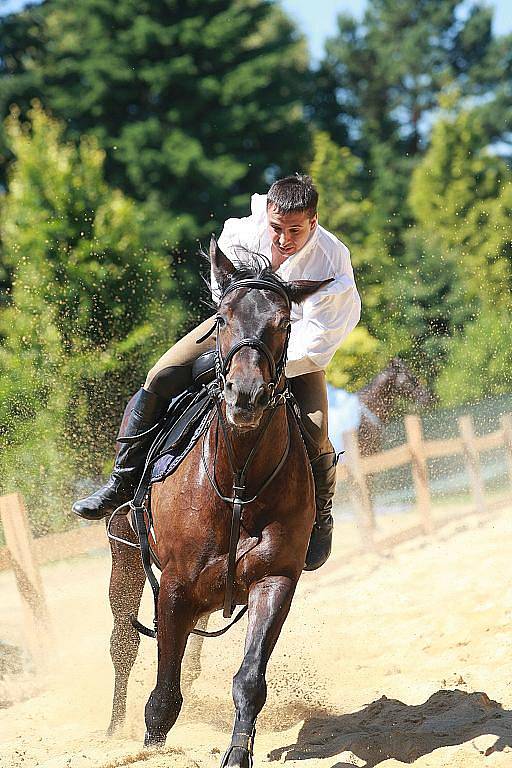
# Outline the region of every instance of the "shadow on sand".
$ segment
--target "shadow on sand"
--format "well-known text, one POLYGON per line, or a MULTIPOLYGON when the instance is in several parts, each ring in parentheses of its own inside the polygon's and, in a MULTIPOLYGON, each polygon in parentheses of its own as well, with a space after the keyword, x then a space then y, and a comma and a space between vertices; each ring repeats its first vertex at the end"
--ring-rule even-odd
MULTIPOLYGON (((366 763, 366 768, 373 768, 390 757, 408 764, 440 747, 458 745, 480 736, 490 734, 497 737, 497 741, 481 754, 488 755, 512 746, 512 712, 503 709, 500 704, 489 699, 486 694, 477 692, 469 693, 459 690, 439 690, 421 705, 409 706, 399 701, 384 697, 351 714, 337 715, 327 712, 317 714, 304 722, 295 744, 273 750, 268 756, 270 760, 299 760, 334 757, 348 751, 366 763)), ((344 768, 350 764, 346 762, 336 762, 332 768, 344 768)))

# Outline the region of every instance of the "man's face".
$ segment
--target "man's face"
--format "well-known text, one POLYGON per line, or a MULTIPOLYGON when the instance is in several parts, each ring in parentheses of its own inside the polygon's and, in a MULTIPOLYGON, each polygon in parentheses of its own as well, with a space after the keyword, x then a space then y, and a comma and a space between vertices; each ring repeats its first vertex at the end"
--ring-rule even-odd
POLYGON ((274 248, 282 259, 284 260, 298 251, 305 245, 311 233, 317 225, 317 213, 312 217, 306 212, 279 213, 271 203, 267 209, 268 231, 274 248))

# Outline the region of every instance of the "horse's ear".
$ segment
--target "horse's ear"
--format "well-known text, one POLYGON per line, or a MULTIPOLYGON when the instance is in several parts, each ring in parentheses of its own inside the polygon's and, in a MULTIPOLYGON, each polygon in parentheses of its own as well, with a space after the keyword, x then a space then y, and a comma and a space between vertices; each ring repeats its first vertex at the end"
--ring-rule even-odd
POLYGON ((218 245, 215 235, 213 233, 211 236, 209 251, 209 255, 214 277, 218 284, 221 285, 224 279, 236 271, 235 267, 229 259, 221 250, 218 245))
POLYGON ((286 289, 290 298, 293 303, 300 303, 326 285, 332 282, 335 278, 329 278, 329 279, 317 281, 309 280, 297 280, 286 283, 286 289))

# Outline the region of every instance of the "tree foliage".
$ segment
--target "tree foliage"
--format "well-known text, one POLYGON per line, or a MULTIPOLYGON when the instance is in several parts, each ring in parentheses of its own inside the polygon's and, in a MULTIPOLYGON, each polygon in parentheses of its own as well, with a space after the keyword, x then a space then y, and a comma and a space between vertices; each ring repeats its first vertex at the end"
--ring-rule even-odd
POLYGON ((319 192, 319 221, 345 243, 350 250, 359 291, 364 300, 361 324, 336 354, 329 368, 329 380, 337 386, 348 386, 358 388, 363 380, 377 371, 385 353, 379 340, 373 333, 381 318, 386 300, 384 279, 389 263, 386 251, 376 242, 369 228, 369 222, 372 212, 372 203, 362 195, 360 182, 364 169, 362 161, 353 154, 348 147, 338 147, 326 132, 317 132, 314 137, 313 145, 314 153, 310 171, 319 192))
POLYGON ((440 374, 437 387, 442 402, 446 405, 457 405, 461 403, 475 402, 483 398, 510 392, 512 385, 512 348, 510 344, 510 309, 507 311, 487 305, 482 308, 476 319, 465 327, 463 332, 456 336, 451 346, 449 360, 440 374))
POLYGON ((510 166, 489 147, 480 110, 464 110, 449 114, 439 120, 433 130, 431 146, 413 174, 410 195, 411 206, 418 222, 442 238, 446 251, 456 255, 459 284, 477 308, 482 298, 497 303, 509 302, 512 286, 510 228, 510 207, 512 176, 510 166))
POLYGON ((452 110, 439 119, 433 130, 431 146, 413 175, 410 194, 411 207, 427 238, 442 244, 445 259, 450 265, 450 294, 455 300, 445 306, 444 313, 456 333, 447 348, 448 360, 439 380, 439 391, 444 400, 449 404, 507 391, 511 386, 510 360, 505 339, 507 322, 512 306, 512 169, 489 145, 487 133, 481 110, 476 108, 452 110))
MULTIPOLYGON (((94 457, 90 469, 99 469, 106 451, 111 452, 112 432, 104 427, 119 416, 119 401, 127 392, 120 393, 119 379, 125 377, 129 383, 140 379, 157 348, 172 342, 180 316, 179 301, 160 303, 173 292, 166 257, 145 248, 145 219, 140 207, 119 191, 108 187, 103 178, 104 152, 93 137, 84 137, 77 146, 63 140, 63 127, 35 104, 29 112, 29 122, 22 122, 16 112, 8 120, 6 131, 14 160, 9 173, 9 190, 2 203, 3 260, 12 272, 12 286, 7 305, 0 313, 2 344, 0 351, 0 427, 5 448, 2 454, 2 479, 4 490, 9 488, 15 467, 26 453, 43 468, 55 465, 49 459, 61 451, 63 466, 72 461, 72 452, 66 446, 73 444, 94 457)), ((36 489, 28 489, 32 501, 36 489)))
POLYGON ((505 41, 492 35, 492 10, 483 3, 474 2, 469 9, 463 0, 371 0, 361 21, 347 14, 339 15, 337 33, 327 41, 325 55, 315 76, 311 99, 313 115, 319 127, 328 132, 337 144, 348 147, 364 161, 365 172, 361 177, 361 191, 372 203, 371 229, 378 234, 395 258, 402 256, 405 245, 402 235, 415 221, 408 204, 409 182, 416 162, 427 146, 431 126, 439 107, 443 94, 456 92, 460 98, 487 99, 491 93, 500 94, 500 109, 487 111, 488 140, 506 136, 510 117, 506 107, 509 90, 501 84, 509 81, 512 65, 505 41))
MULTIPOLYGON (((337 33, 327 42, 325 55, 315 75, 312 109, 317 125, 324 130, 317 135, 312 172, 319 176, 322 195, 329 197, 322 220, 350 245, 363 304, 362 326, 376 344, 368 344, 363 337, 355 360, 341 349, 330 369, 340 379, 359 384, 362 370, 369 376, 371 366, 363 362, 365 353, 380 364, 382 350, 402 356, 432 383, 451 361, 475 318, 485 316, 485 306, 510 307, 510 89, 511 77, 510 36, 499 38, 492 33, 492 11, 480 1, 469 5, 458 0, 401 1, 371 0, 361 22, 347 14, 339 16, 337 33)), ((479 392, 484 396, 487 384, 482 376, 479 392)), ((475 344, 484 336, 472 335, 475 344)))
POLYGON ((320 191, 320 222, 349 246, 364 307, 361 324, 337 353, 328 372, 332 383, 357 390, 395 354, 406 358, 419 375, 427 376, 447 405, 510 390, 510 359, 507 336, 512 284, 512 180, 510 143, 512 38, 493 35, 491 9, 478 0, 369 0, 362 21, 343 14, 318 69, 309 71, 304 42, 293 23, 273 0, 140 0, 45 1, 0 19, 0 117, 17 104, 0 135, 0 179, 6 191, 0 203, 2 235, 0 258, 0 429, 5 446, 0 459, 4 490, 12 489, 14 466, 20 466, 32 510, 43 496, 52 511, 79 457, 87 457, 87 475, 101 471, 126 394, 139 386, 149 365, 175 338, 186 300, 199 317, 197 240, 219 230, 225 217, 245 214, 250 193, 263 192, 273 177, 309 167, 320 191))
POLYGON ((428 133, 429 117, 439 104, 439 97, 448 88, 457 86, 463 95, 484 94, 489 86, 498 82, 503 53, 492 36, 492 10, 482 3, 474 3, 467 13, 462 0, 385 0, 371 0, 362 20, 358 21, 349 15, 339 15, 337 34, 326 43, 326 54, 318 73, 319 81, 313 102, 319 123, 330 130, 338 124, 340 133, 332 133, 334 139, 346 142, 366 158, 370 158, 374 147, 385 144, 405 155, 413 156, 420 151, 422 138, 428 133))
POLYGON ((305 45, 284 13, 269 0, 167 0, 157 3, 146 0, 85 0, 75 5, 66 0, 45 0, 41 6, 30 8, 1 22, 3 77, 0 69, 0 111, 14 101, 24 110, 35 94, 54 115, 66 121, 66 134, 77 139, 83 134, 94 135, 106 154, 107 179, 132 197, 148 203, 159 224, 154 234, 181 248, 222 225, 228 202, 230 214, 241 212, 250 193, 263 188, 269 174, 286 172, 299 166, 307 151, 308 133, 302 115, 302 96, 307 68, 305 45))

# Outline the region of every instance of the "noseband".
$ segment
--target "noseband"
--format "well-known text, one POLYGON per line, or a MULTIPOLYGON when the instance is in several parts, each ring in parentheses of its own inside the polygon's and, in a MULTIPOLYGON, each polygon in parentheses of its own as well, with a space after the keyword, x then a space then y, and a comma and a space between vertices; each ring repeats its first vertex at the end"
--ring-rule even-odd
MULTIPOLYGON (((268 346, 260 339, 253 337, 244 338, 232 346, 223 358, 220 346, 220 317, 218 315, 216 325, 216 370, 217 378, 225 388, 226 379, 232 360, 236 353, 245 347, 253 348, 261 353, 268 363, 270 371, 270 381, 267 385, 271 393, 270 406, 274 405, 274 395, 284 371, 291 326, 288 326, 286 339, 280 359, 276 362, 268 346)), ((284 299, 289 311, 291 307, 290 298, 283 287, 277 283, 260 278, 247 278, 235 282, 227 287, 221 296, 220 304, 230 292, 243 288, 266 290, 276 293, 284 299)))
MULTIPOLYGON (((251 497, 247 496, 247 474, 277 407, 286 404, 289 394, 285 388, 279 395, 276 391, 284 371, 291 325, 289 327, 280 359, 276 362, 268 346, 258 338, 244 338, 232 346, 223 358, 220 346, 220 316, 218 315, 215 325, 207 335, 216 330, 216 376, 217 384, 215 402, 218 416, 214 450, 213 473, 209 469, 205 454, 206 432, 203 437, 202 454, 202 462, 207 477, 217 496, 232 507, 232 512, 226 575, 223 614, 224 618, 231 618, 235 605, 235 592, 236 556, 243 510, 245 506, 255 501, 280 473, 286 462, 290 446, 290 427, 287 421, 287 435, 285 448, 275 468, 251 497), (237 468, 233 447, 220 403, 220 399, 226 384, 226 377, 235 354, 245 347, 253 348, 262 354, 269 364, 271 380, 267 385, 270 391, 269 401, 265 407, 266 419, 242 468, 237 468), (218 485, 215 476, 215 466, 217 453, 219 424, 222 431, 229 462, 233 476, 231 497, 224 495, 218 485)), ((276 293, 284 299, 289 311, 291 307, 291 302, 284 288, 277 283, 261 278, 247 278, 234 282, 225 289, 220 300, 220 304, 229 293, 242 288, 266 290, 276 293)), ((247 609, 245 605, 233 621, 237 621, 247 609)))
MULTIPOLYGON (((205 453, 206 437, 210 430, 204 431, 201 452, 202 463, 207 477, 217 496, 232 507, 223 612, 225 618, 231 618, 236 603, 235 596, 236 556, 242 518, 242 512, 245 506, 255 501, 277 476, 285 465, 290 446, 290 428, 287 421, 287 436, 285 448, 276 466, 251 497, 247 497, 247 473, 278 405, 285 405, 290 395, 285 391, 276 396, 276 389, 284 371, 290 330, 289 326, 282 354, 277 364, 267 344, 256 338, 244 338, 230 349, 224 359, 221 354, 219 338, 219 315, 216 323, 197 343, 207 339, 216 329, 216 367, 217 381, 209 393, 215 404, 218 417, 214 446, 213 473, 209 468, 205 453), (236 469, 235 456, 221 408, 220 398, 233 356, 244 347, 252 347, 264 355, 270 367, 271 381, 268 386, 271 391, 271 396, 267 405, 266 421, 255 442, 242 468, 236 469), (219 424, 223 433, 229 464, 233 473, 232 496, 225 496, 219 487, 215 475, 215 467, 218 445, 218 430, 219 424)), ((141 633, 151 637, 157 637, 157 626, 159 583, 152 570, 151 557, 145 519, 144 497, 147 491, 144 479, 151 460, 148 456, 140 484, 130 505, 134 510, 143 566, 153 592, 154 604, 154 630, 148 629, 132 616, 131 623, 141 633)), ((278 284, 261 278, 250 278, 236 281, 223 292, 220 303, 232 291, 241 288, 269 290, 281 296, 290 310, 291 302, 284 288, 278 284)), ((206 637, 215 637, 223 634, 246 613, 248 605, 244 605, 228 625, 217 631, 209 632, 193 629, 192 633, 206 637)), ((109 537, 133 547, 133 543, 113 536, 109 537)), ((110 520, 118 513, 116 509, 110 520)))

